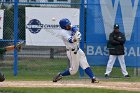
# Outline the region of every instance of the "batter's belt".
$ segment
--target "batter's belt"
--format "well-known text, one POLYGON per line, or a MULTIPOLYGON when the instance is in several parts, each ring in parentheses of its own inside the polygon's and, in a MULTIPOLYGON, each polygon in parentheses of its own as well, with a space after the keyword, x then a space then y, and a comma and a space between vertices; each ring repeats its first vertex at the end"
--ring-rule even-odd
POLYGON ((74 54, 77 54, 78 49, 79 51, 79 46, 77 49, 65 49, 68 51, 75 51, 74 54))
POLYGON ((65 49, 68 51, 75 51, 75 49, 65 49))

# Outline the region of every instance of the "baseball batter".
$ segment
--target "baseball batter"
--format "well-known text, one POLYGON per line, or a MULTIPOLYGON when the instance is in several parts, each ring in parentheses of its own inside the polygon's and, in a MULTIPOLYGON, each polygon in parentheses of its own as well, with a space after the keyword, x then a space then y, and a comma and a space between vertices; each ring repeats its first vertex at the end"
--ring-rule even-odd
POLYGON ((90 77, 91 81, 91 83, 100 82, 98 81, 97 81, 87 61, 86 57, 84 53, 79 47, 79 42, 81 38, 81 34, 78 29, 77 27, 71 25, 71 22, 66 18, 62 19, 61 19, 59 23, 60 27, 63 29, 61 33, 61 37, 63 41, 66 46, 67 52, 67 56, 70 61, 70 68, 66 70, 65 71, 60 73, 55 77, 53 78, 53 82, 57 82, 58 80, 62 79, 63 76, 73 75, 76 74, 77 70, 78 72, 79 66, 83 69, 85 70, 86 74, 90 77))

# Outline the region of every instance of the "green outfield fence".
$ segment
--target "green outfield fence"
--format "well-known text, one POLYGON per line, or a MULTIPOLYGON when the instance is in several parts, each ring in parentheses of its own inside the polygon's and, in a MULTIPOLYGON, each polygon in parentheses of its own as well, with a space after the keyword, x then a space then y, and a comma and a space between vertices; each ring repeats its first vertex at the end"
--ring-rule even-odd
MULTIPOLYGON (((21 77, 22 79, 26 79, 26 77, 33 79, 39 78, 44 80, 48 79, 52 79, 52 77, 56 75, 59 72, 65 70, 68 66, 69 63, 66 55, 66 51, 65 47, 61 47, 35 46, 28 46, 24 45, 21 52, 17 52, 17 50, 12 51, 8 52, 5 54, 1 54, 0 69, 3 73, 4 73, 10 78, 13 76, 21 77)), ((84 13, 85 13, 86 2, 83 0, 45 0, 18 0, 0 0, 0 8, 5 10, 4 11, 4 17, 3 34, 3 38, 0 42, 1 47, 3 47, 14 44, 15 46, 18 41, 22 41, 26 42, 25 37, 25 7, 37 7, 60 8, 65 8, 63 7, 70 8, 77 8, 81 10, 80 13, 81 13, 80 18, 81 18, 80 23, 81 28, 79 29, 86 29, 84 28, 85 22, 85 17, 84 13)), ((93 71, 97 77, 104 77, 105 67, 103 66, 99 66, 97 67, 91 67, 93 71)), ((114 67, 116 68, 113 68, 112 76, 116 77, 120 77, 122 76, 120 68, 114 67)), ((128 70, 131 76, 137 76, 137 69, 132 68, 128 68, 128 70)), ((79 78, 79 73, 78 73, 70 78, 73 78, 71 79, 79 78)), ((82 42, 82 49, 84 49, 84 43, 82 42)), ((85 34, 83 30, 81 34, 85 34)), ((82 41, 84 41, 84 37, 83 35, 83 39, 82 41)))

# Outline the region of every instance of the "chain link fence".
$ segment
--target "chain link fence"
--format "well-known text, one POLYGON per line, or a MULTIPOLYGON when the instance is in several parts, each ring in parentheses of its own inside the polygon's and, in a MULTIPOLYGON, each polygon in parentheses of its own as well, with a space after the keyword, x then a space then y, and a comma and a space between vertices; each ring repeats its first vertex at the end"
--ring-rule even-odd
MULTIPOLYGON (((24 79, 36 79, 49 80, 59 72, 64 71, 69 66, 69 62, 66 55, 66 51, 65 47, 57 47, 39 46, 23 46, 22 51, 18 53, 18 73, 17 77, 24 79)), ((76 8, 80 9, 80 0, 47 0, 49 2, 46 2, 46 0, 20 0, 19 0, 18 7, 18 40, 21 40, 26 41, 25 38, 25 8, 28 7, 36 7, 55 8, 76 8)), ((4 17, 3 36, 3 40, 0 41, 0 47, 3 47, 14 44, 14 2, 12 1, 10 2, 0 2, 1 4, 1 9, 4 9, 4 17)), ((3 73, 8 77, 6 78, 11 78, 18 79, 15 77, 13 77, 13 67, 14 53, 15 52, 11 51, 5 54, 1 54, 0 68, 3 73)), ((103 66, 98 66, 100 67, 91 67, 93 71, 97 77, 102 77, 104 76, 105 68, 107 67, 103 66)), ((112 75, 122 76, 121 73, 120 68, 114 68, 115 70, 111 73, 115 73, 112 75), (116 73, 117 71, 117 75, 116 73)), ((128 68, 130 75, 134 75, 134 69, 132 68, 128 68)), ((74 79, 79 78, 79 74, 78 73, 75 75, 67 78, 69 78, 74 79)))
MULTIPOLYGON (((29 78, 33 79, 40 78, 47 80, 45 79, 51 79, 59 72, 63 71, 68 68, 69 62, 66 55, 66 50, 64 46, 57 47, 51 46, 53 47, 43 46, 26 46, 26 45, 22 47, 22 51, 18 52, 18 56, 17 71, 18 72, 16 77, 20 77, 23 79, 29 78)), ((18 40, 25 41, 26 41, 25 38, 25 8, 28 7, 34 7, 53 8, 75 8, 79 9, 80 7, 80 0, 56 0, 47 0, 49 2, 46 2, 46 0, 39 0, 40 1, 34 0, 19 0, 18 5, 18 40)), ((1 45, 0 47, 4 47, 9 45, 13 45, 14 43, 14 2, 10 1, 12 2, 1 2, 1 9, 4 9, 4 22, 3 40, 0 41, 1 45)), ((0 54, 2 55, 1 57, 0 68, 3 73, 9 78, 13 77, 14 69, 14 65, 13 67, 14 61, 14 51, 9 51, 11 52, 6 52, 6 54, 0 54)), ((79 78, 79 75, 75 75, 75 76, 71 77, 72 78, 76 76, 77 78, 79 78)))

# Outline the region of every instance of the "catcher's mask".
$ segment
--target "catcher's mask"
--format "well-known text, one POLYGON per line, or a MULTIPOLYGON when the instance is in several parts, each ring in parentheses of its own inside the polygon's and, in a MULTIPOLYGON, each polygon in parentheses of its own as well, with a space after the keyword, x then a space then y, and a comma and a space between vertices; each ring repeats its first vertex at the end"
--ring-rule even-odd
POLYGON ((66 29, 66 26, 71 25, 71 22, 66 18, 62 19, 59 21, 59 24, 62 29, 66 29))

